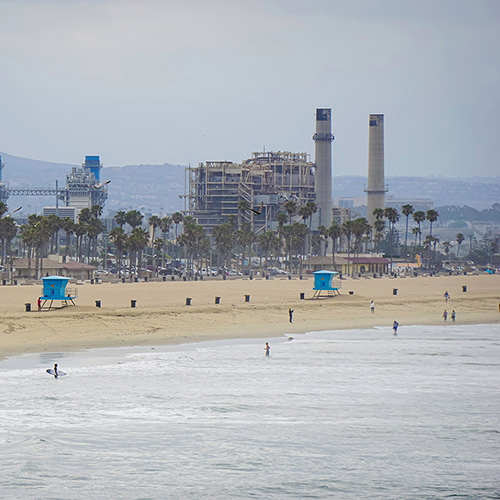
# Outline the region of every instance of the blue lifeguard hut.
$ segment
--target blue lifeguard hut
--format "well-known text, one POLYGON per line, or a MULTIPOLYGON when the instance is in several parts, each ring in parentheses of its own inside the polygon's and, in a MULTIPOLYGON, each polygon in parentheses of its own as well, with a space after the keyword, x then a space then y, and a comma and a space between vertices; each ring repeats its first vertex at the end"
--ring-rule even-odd
POLYGON ((313 298, 320 298, 321 292, 326 291, 328 297, 334 296, 336 294, 340 294, 339 290, 341 287, 341 283, 338 272, 323 270, 313 272, 314 276, 314 293, 313 298))
POLYGON ((77 296, 76 288, 74 289, 66 289, 70 278, 58 276, 49 276, 42 278, 43 286, 43 295, 39 298, 41 302, 40 309, 42 309, 49 300, 49 311, 51 308, 54 300, 58 300, 61 301, 63 307, 69 305, 68 300, 75 306, 74 300, 77 296))

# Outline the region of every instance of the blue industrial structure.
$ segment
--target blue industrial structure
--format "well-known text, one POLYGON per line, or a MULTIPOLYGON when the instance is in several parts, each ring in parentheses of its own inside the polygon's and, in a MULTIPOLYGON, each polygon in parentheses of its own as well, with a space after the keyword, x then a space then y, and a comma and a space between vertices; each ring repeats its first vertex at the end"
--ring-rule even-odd
POLYGON ((77 297, 76 289, 68 289, 66 288, 69 281, 69 278, 58 276, 49 276, 42 278, 43 286, 43 294, 40 298, 41 304, 40 310, 50 300, 49 309, 50 310, 54 300, 58 300, 62 302, 62 306, 67 306, 69 300, 74 306, 75 304, 73 300, 77 297))
POLYGON ((314 286, 313 290, 315 291, 313 298, 319 298, 322 291, 326 291, 328 296, 333 296, 336 294, 340 294, 339 290, 341 287, 341 283, 339 277, 339 273, 337 272, 325 270, 321 270, 313 273, 314 275, 314 286))
POLYGON ((66 176, 66 186, 59 189, 56 180, 56 189, 9 189, 8 182, 2 180, 2 170, 4 166, 0 159, 0 201, 6 203, 10 195, 27 196, 55 196, 56 200, 56 208, 61 200, 64 207, 75 207, 77 214, 83 208, 89 208, 94 205, 98 205, 103 207, 108 197, 108 190, 107 185, 110 181, 100 182, 100 171, 102 167, 99 156, 86 156, 81 168, 77 167, 73 167, 71 172, 66 176))

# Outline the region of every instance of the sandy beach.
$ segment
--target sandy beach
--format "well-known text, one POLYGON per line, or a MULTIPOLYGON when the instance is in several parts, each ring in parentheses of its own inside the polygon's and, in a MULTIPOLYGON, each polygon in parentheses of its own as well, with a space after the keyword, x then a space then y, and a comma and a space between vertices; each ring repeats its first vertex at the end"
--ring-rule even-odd
POLYGON ((310 331, 389 326, 397 318, 402 334, 406 325, 443 323, 444 308, 449 313, 447 322, 451 324, 450 312, 456 310, 456 324, 500 323, 500 275, 461 276, 343 279, 341 295, 312 301, 313 279, 246 279, 160 282, 80 284, 75 306, 41 311, 36 310, 37 297, 41 294, 41 285, 0 286, 0 310, 2 317, 0 332, 0 357, 39 352, 74 351, 91 348, 182 343, 221 339, 257 337, 268 338, 310 331), (288 308, 294 309, 293 323, 289 323, 288 308), (375 301, 375 314, 370 311, 370 300, 375 301), (31 303, 32 311, 26 312, 25 303, 31 303), (443 294, 449 292, 450 298, 446 304, 443 294), (131 308, 131 300, 136 300, 136 308, 131 308), (95 300, 101 301, 101 308, 96 307, 95 300), (186 305, 187 297, 191 298, 191 306, 186 305), (215 304, 215 297, 220 297, 220 304, 215 304), (245 294, 250 296, 249 302, 245 302, 245 294), (300 299, 301 292, 305 294, 305 300, 300 299))

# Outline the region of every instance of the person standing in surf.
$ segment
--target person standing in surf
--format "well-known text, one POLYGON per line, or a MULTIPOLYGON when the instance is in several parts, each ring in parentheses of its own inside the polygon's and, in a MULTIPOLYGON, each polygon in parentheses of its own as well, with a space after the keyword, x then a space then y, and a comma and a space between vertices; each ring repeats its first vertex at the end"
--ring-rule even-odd
POLYGON ((268 343, 266 341, 265 348, 265 357, 269 357, 270 355, 270 347, 268 343))
POLYGON ((57 378, 58 378, 58 370, 57 368, 58 366, 56 362, 54 365, 53 372, 54 370, 54 377, 57 378))
POLYGON ((393 325, 393 333, 396 337, 397 335, 397 331, 399 324, 396 320, 394 320, 393 325))

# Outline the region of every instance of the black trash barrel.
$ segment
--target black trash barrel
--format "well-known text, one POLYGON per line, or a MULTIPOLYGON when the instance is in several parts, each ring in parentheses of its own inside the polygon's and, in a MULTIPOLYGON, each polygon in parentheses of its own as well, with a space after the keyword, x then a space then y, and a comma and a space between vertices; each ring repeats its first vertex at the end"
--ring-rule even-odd
POLYGON ((192 298, 186 298, 186 306, 190 306, 191 304, 191 302, 192 298))
POLYGON ((126 278, 121 278, 121 282, 124 283, 126 282, 126 278))
POLYGON ((96 300, 95 302, 95 306, 98 308, 101 308, 101 302, 100 300, 96 300))
POLYGON ((137 301, 135 300, 131 300, 131 308, 135 308, 136 307, 136 303, 137 301))
POLYGON ((26 312, 30 312, 31 310, 31 303, 25 303, 25 310, 26 312))
POLYGON ((462 287, 463 292, 467 292, 467 286, 465 285, 463 286, 462 287))
POLYGON ((300 300, 304 300, 305 298, 305 293, 300 293, 300 300))
POLYGON ((250 302, 250 295, 245 295, 245 302, 250 302))
POLYGON ((216 295, 215 300, 215 304, 220 304, 220 301, 221 297, 217 297, 216 295))
POLYGON ((393 291, 393 295, 397 295, 398 291, 398 289, 394 288, 393 291))

